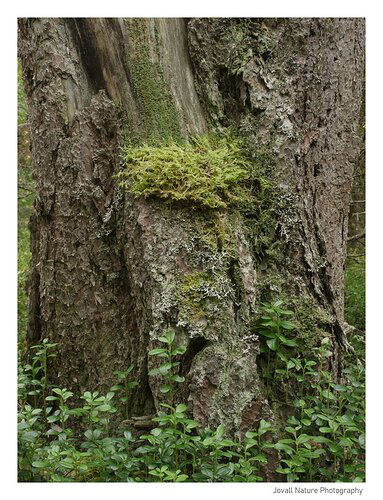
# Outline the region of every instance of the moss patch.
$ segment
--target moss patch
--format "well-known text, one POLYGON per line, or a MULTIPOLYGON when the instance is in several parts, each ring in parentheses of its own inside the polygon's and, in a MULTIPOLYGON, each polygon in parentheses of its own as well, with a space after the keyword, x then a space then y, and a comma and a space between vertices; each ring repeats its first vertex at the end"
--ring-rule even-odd
POLYGON ((329 336, 333 322, 333 319, 329 313, 324 309, 319 307, 317 303, 310 297, 301 297, 293 302, 292 308, 295 312, 297 324, 297 330, 296 339, 301 347, 301 355, 304 357, 315 356, 315 349, 319 347, 323 338, 329 336))
POLYGON ((239 211, 235 210, 225 211, 217 211, 217 210, 212 213, 208 212, 204 212, 205 218, 196 220, 196 234, 193 238, 198 238, 204 246, 208 247, 213 253, 223 253, 233 258, 237 257, 238 247, 237 249, 236 228, 240 223, 239 219, 240 215, 239 211))
POLYGON ((218 302, 224 300, 230 292, 230 285, 223 274, 217 274, 213 277, 209 272, 202 271, 198 271, 184 275, 180 284, 179 289, 181 309, 181 315, 186 315, 192 321, 198 321, 207 319, 216 312, 216 306, 218 302))
POLYGON ((280 212, 285 207, 280 207, 281 195, 281 190, 278 186, 278 182, 277 165, 275 156, 272 152, 272 144, 257 150, 250 143, 248 146, 250 152, 251 158, 252 171, 250 176, 251 180, 251 190, 253 194, 252 203, 247 205, 243 210, 247 231, 247 235, 251 244, 254 255, 258 261, 262 260, 264 256, 272 257, 274 256, 269 254, 275 254, 275 244, 279 242, 276 236, 276 226, 280 212))
POLYGON ((181 139, 180 118, 170 90, 165 80, 162 68, 159 62, 161 47, 161 42, 155 31, 156 41, 155 48, 157 54, 151 53, 152 45, 150 41, 151 34, 148 19, 129 19, 127 29, 133 42, 128 54, 130 74, 130 80, 140 114, 140 131, 129 131, 129 140, 133 143, 139 143, 143 140, 153 143, 159 143, 165 139, 170 138, 177 141, 181 139))
POLYGON ((119 175, 122 180, 121 184, 136 197, 153 197, 162 199, 169 202, 185 202, 193 206, 202 206, 214 209, 235 206, 240 206, 244 207, 252 204, 255 199, 253 192, 255 184, 259 185, 255 178, 255 167, 247 155, 244 142, 227 134, 220 136, 212 134, 195 137, 181 145, 173 141, 157 146, 143 145, 136 147, 129 145, 123 149, 123 159, 126 167, 119 175))

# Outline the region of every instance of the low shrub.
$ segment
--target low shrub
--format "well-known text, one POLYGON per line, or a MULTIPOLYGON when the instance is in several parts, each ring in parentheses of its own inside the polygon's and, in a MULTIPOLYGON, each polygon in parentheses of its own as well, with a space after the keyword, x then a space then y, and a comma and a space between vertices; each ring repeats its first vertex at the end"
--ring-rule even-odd
POLYGON ((345 371, 346 381, 343 385, 335 383, 318 359, 327 357, 329 347, 325 338, 319 349, 317 360, 299 359, 299 347, 286 333, 293 333, 295 326, 292 311, 286 310, 280 301, 273 304, 264 304, 260 328, 264 341, 261 346, 270 353, 263 378, 270 381, 270 369, 277 373, 278 382, 294 379, 303 388, 293 401, 287 399, 291 412, 283 432, 277 432, 268 421, 261 420, 256 429, 249 430, 240 439, 234 440, 226 434, 222 424, 216 429, 203 428, 189 416, 186 403, 174 404, 173 400, 177 385, 185 381, 178 373, 179 357, 185 353, 185 347, 178 345, 175 332, 169 329, 158 339, 160 347, 150 351, 148 355, 158 357, 162 364, 150 372, 150 376, 159 377, 163 380, 161 391, 164 396, 160 411, 151 419, 149 432, 141 434, 128 424, 117 437, 110 432, 110 424, 119 412, 126 416, 130 389, 137 384, 129 378, 132 368, 116 373, 117 383, 105 395, 88 391, 81 396, 84 402, 79 408, 71 406, 72 391, 52 386, 47 379, 47 366, 57 346, 46 339, 39 345, 33 347, 34 354, 31 363, 19 368, 19 439, 18 460, 20 481, 64 482, 70 481, 137 482, 252 482, 264 480, 263 468, 267 461, 268 449, 277 451, 280 460, 275 472, 288 481, 363 481, 365 444, 364 431, 364 366, 353 361, 345 371), (82 419, 83 435, 77 435, 75 419, 82 419))

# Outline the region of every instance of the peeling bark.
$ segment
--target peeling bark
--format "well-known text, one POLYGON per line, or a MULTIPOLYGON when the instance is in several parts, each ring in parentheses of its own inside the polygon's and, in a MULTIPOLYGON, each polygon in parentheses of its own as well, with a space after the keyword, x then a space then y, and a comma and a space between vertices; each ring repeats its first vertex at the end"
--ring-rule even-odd
POLYGON ((360 148, 356 132, 363 89, 363 21, 351 19, 193 19, 188 21, 173 19, 20 19, 20 52, 27 95, 37 193, 31 224, 32 267, 29 282, 29 342, 47 337, 61 346, 50 376, 59 384, 78 392, 111 385, 114 371, 133 363, 139 385, 132 398, 133 415, 151 415, 162 400, 158 380, 148 380, 147 372, 156 361, 146 356, 166 327, 176 329, 178 342, 188 347, 180 368, 188 382, 177 397, 189 400, 192 414, 205 426, 224 422, 231 434, 256 426, 260 419, 274 419, 256 368, 260 342, 250 326, 262 296, 283 292, 293 303, 305 297, 329 319, 324 333, 333 335, 333 372, 339 372, 342 350, 346 345, 343 316, 343 270, 347 232, 347 216, 353 165, 360 148), (165 206, 157 200, 136 200, 119 189, 113 176, 120 167, 119 149, 125 133, 137 141, 184 137, 205 132, 208 126, 216 130, 234 124, 246 137, 254 155, 264 150, 274 166, 270 170, 277 201, 272 227, 259 229, 256 238, 248 227, 256 222, 235 211, 201 210, 179 205, 165 206), (268 230, 273 254, 264 248, 262 258, 253 248, 268 230))

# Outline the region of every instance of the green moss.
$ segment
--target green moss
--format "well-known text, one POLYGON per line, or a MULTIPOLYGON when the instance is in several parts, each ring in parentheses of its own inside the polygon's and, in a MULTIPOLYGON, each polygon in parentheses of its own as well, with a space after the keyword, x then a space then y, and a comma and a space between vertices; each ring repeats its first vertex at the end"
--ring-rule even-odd
MULTIPOLYGON (((159 57, 154 58, 150 51, 150 33, 148 21, 144 19, 130 19, 128 26, 128 31, 132 41, 132 46, 128 56, 129 60, 130 80, 140 113, 140 132, 130 133, 130 139, 132 143, 139 143, 144 140, 151 144, 156 144, 165 139, 171 138, 177 141, 181 139, 180 118, 171 93, 164 77, 163 71, 159 63, 154 61, 159 57)), ((156 41, 155 47, 159 52, 162 46, 156 29, 155 31, 156 41)))
POLYGON ((211 283, 211 276, 206 272, 196 272, 185 275, 180 286, 181 304, 186 308, 191 320, 199 320, 204 318, 206 314, 205 307, 205 294, 204 292, 211 283))
POLYGON ((26 123, 27 119, 27 108, 25 96, 23 86, 22 74, 22 70, 20 61, 18 61, 18 116, 18 125, 26 123))
POLYGON ((250 177, 252 181, 251 189, 254 194, 252 203, 243 209, 248 237, 251 244, 254 256, 260 261, 265 256, 272 257, 271 253, 275 254, 275 244, 277 240, 275 233, 278 216, 281 212, 281 190, 278 185, 278 173, 276 160, 275 156, 272 152, 272 146, 264 146, 259 149, 254 149, 250 144, 248 145, 250 152, 252 169, 250 177))
MULTIPOLYGON (((180 281, 178 302, 180 309, 180 317, 187 322, 198 322, 202 320, 206 322, 215 317, 217 310, 217 305, 223 301, 230 292, 230 285, 224 272, 218 272, 213 274, 205 271, 196 271, 183 275, 180 281)), ((222 314, 222 305, 220 309, 222 314)))
POLYGON ((316 350, 320 345, 323 338, 330 335, 331 327, 333 323, 333 319, 329 313, 324 309, 318 306, 318 303, 310 297, 303 297, 293 300, 292 307, 295 313, 297 325, 296 338, 300 347, 300 352, 303 358, 315 357, 316 350))
POLYGON ((225 253, 231 257, 236 259, 238 247, 237 247, 235 229, 238 225, 239 212, 234 210, 235 211, 215 211, 212 213, 207 213, 205 220, 201 220, 197 219, 196 224, 196 237, 213 252, 225 253))
POLYGON ((122 180, 122 185, 136 197, 153 197, 162 199, 169 202, 185 202, 194 206, 202 206, 214 209, 235 206, 249 207, 255 200, 254 191, 261 183, 254 178, 255 167, 248 157, 242 140, 226 134, 221 136, 210 134, 196 137, 183 144, 170 141, 159 146, 144 145, 135 147, 128 145, 123 150, 123 157, 126 167, 119 175, 122 180))

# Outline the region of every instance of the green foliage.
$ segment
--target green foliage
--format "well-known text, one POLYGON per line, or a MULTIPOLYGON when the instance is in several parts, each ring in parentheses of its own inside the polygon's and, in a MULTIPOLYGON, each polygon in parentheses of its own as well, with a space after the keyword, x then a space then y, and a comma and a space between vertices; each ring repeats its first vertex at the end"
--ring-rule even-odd
MULTIPOLYGON (((46 368, 56 346, 45 339, 42 344, 34 348, 35 353, 30 364, 20 368, 19 387, 19 481, 63 482, 116 481, 133 482, 250 482, 263 481, 263 467, 267 462, 270 450, 276 450, 280 459, 276 471, 288 481, 363 481, 365 444, 364 425, 364 369, 361 363, 352 362, 345 372, 345 384, 334 383, 330 374, 314 361, 292 357, 294 345, 285 341, 285 332, 292 331, 295 323, 285 318, 292 316, 292 312, 284 308, 280 300, 270 305, 264 305, 261 323, 265 339, 277 341, 269 351, 282 353, 292 364, 287 368, 304 389, 292 405, 292 411, 285 428, 277 438, 271 423, 261 420, 256 429, 248 431, 238 440, 229 439, 222 424, 217 429, 201 428, 197 422, 189 417, 187 404, 173 404, 176 385, 185 381, 177 372, 179 365, 178 357, 185 353, 185 347, 178 345, 175 331, 168 329, 158 340, 160 347, 151 350, 149 354, 159 365, 151 371, 151 376, 163 378, 161 389, 166 399, 161 405, 161 409, 153 419, 153 427, 148 434, 137 435, 133 429, 124 428, 119 436, 110 436, 110 423, 120 407, 124 410, 128 394, 135 384, 129 379, 134 367, 116 373, 119 383, 104 395, 87 391, 81 396, 84 406, 72 407, 69 402, 73 396, 71 391, 51 386, 47 381, 46 368), (86 429, 81 436, 75 429, 74 419, 81 419, 86 429), (39 407, 45 401, 52 406, 39 407), (116 393, 121 399, 114 403, 116 393)), ((328 340, 324 339, 318 350, 319 359, 327 359, 329 346, 328 340)))
MULTIPOLYGON (((29 387, 36 387, 35 378, 43 368, 45 359, 50 360, 50 351, 54 346, 45 339, 33 357, 31 365, 20 369, 19 420, 19 481, 139 481, 173 482, 194 481, 204 482, 221 481, 261 481, 260 465, 267 462, 264 450, 272 445, 265 437, 271 432, 271 425, 262 420, 257 430, 246 434, 241 442, 226 438, 224 428, 221 424, 215 431, 208 429, 199 429, 199 424, 187 416, 187 404, 172 404, 175 385, 185 380, 176 373, 179 362, 174 359, 184 354, 186 347, 177 345, 174 330, 168 330, 157 340, 165 346, 150 350, 150 356, 157 357, 161 364, 151 372, 151 376, 165 379, 161 389, 168 401, 161 404, 162 409, 153 420, 153 428, 148 435, 135 436, 130 429, 125 429, 120 437, 109 437, 110 420, 117 411, 113 403, 115 392, 109 391, 105 396, 87 391, 81 396, 85 405, 78 407, 69 407, 69 401, 74 395, 65 388, 49 387, 50 395, 44 397, 41 391, 36 394, 35 406, 46 401, 52 405, 44 410, 33 406, 26 401, 30 394, 29 387), (82 436, 77 436, 68 422, 81 418, 86 429, 82 436)), ((112 388, 126 396, 126 389, 133 388, 131 380, 128 385, 118 384, 112 388)), ((124 372, 117 372, 117 378, 126 382, 131 371, 130 367, 124 372)))
POLYGON ((149 356, 155 356, 159 358, 163 358, 163 363, 157 368, 152 369, 149 373, 150 376, 159 376, 164 378, 165 382, 160 388, 161 393, 167 395, 167 399, 171 405, 173 404, 175 389, 175 384, 185 382, 184 378, 175 373, 176 369, 181 363, 173 360, 178 355, 183 355, 187 349, 183 346, 174 347, 175 333, 173 330, 167 330, 158 340, 166 346, 161 348, 154 349, 149 352, 149 356))
POLYGON ((125 418, 129 418, 129 394, 132 388, 136 387, 139 384, 135 381, 131 380, 129 376, 134 368, 134 365, 130 365, 127 370, 123 371, 115 371, 114 374, 118 380, 118 384, 114 385, 110 390, 118 394, 119 394, 119 400, 122 405, 124 409, 125 418))
POLYGON ((225 208, 229 206, 241 206, 251 203, 252 199, 251 184, 252 166, 248 158, 242 141, 227 134, 222 136, 210 134, 193 138, 183 144, 172 142, 165 143, 158 147, 147 145, 136 147, 129 145, 123 149, 123 157, 125 164, 125 169, 118 174, 122 185, 136 197, 153 197, 162 199, 168 202, 185 202, 195 206, 202 206, 210 208, 225 208))
POLYGON ((353 335, 354 359, 348 359, 348 365, 344 372, 344 384, 335 383, 331 373, 325 368, 327 359, 332 355, 330 339, 326 336, 314 351, 315 360, 302 358, 299 342, 286 339, 283 330, 294 331, 296 324, 283 318, 293 316, 293 311, 283 309, 282 300, 271 304, 263 304, 262 315, 257 331, 266 339, 261 343, 261 351, 267 354, 267 362, 263 363, 263 374, 269 394, 278 394, 277 386, 285 385, 285 405, 294 409, 287 421, 289 425, 283 430, 290 435, 279 440, 275 445, 281 457, 281 465, 276 471, 286 476, 287 481, 364 481, 365 439, 365 380, 363 360, 364 354, 364 345, 360 336, 353 335), (299 394, 298 398, 292 401, 288 399, 288 394, 299 394))
POLYGON ((289 356, 289 349, 297 346, 297 342, 293 339, 287 337, 286 335, 295 329, 294 323, 285 318, 292 316, 293 311, 283 309, 283 303, 280 299, 272 304, 264 304, 262 310, 263 315, 260 320, 258 331, 264 339, 261 344, 261 353, 267 353, 267 362, 264 366, 263 376, 266 381, 266 387, 269 395, 270 385, 272 381, 279 384, 281 379, 285 379, 284 381, 286 390, 285 391, 286 403, 288 395, 288 381, 290 370, 298 367, 300 361, 294 359, 289 356))

